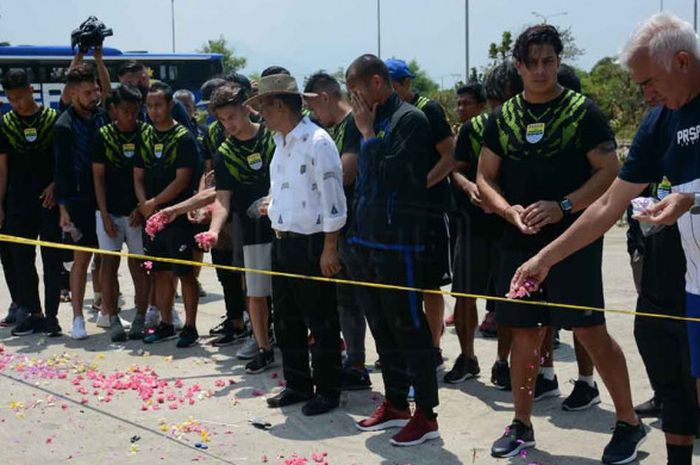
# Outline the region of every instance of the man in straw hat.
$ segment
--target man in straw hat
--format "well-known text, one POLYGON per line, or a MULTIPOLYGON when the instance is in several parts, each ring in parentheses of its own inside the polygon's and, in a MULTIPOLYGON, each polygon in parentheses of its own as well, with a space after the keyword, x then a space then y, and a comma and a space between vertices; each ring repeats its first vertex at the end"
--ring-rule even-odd
MULTIPOLYGON (((261 208, 261 212, 268 215, 274 231, 272 258, 272 271, 314 276, 333 277, 340 269, 337 248, 338 233, 346 221, 346 201, 342 186, 342 171, 339 154, 331 137, 321 128, 302 115, 302 96, 314 96, 300 93, 295 78, 286 74, 270 74, 260 78, 258 94, 245 102, 257 108, 268 127, 277 132, 274 136, 276 147, 270 167, 270 201, 261 208)), ((339 326, 335 290, 333 283, 273 276, 274 325, 278 344, 282 353, 284 375, 287 385, 281 393, 266 400, 271 408, 306 402, 301 411, 308 416, 325 413, 338 406, 341 368, 339 326), (312 371, 309 367, 308 331, 311 335, 312 371)))

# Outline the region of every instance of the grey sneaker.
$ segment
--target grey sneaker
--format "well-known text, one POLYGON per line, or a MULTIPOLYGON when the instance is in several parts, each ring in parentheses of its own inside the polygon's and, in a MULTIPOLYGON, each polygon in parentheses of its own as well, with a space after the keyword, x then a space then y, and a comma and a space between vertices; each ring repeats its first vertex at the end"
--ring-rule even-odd
POLYGON ((111 317, 110 333, 111 341, 114 342, 123 342, 127 340, 127 335, 121 322, 121 318, 117 315, 111 317))
POLYGON ((236 356, 238 359, 245 360, 251 360, 255 358, 259 352, 259 348, 255 338, 251 335, 244 343, 242 347, 237 351, 236 356))
POLYGON ((145 330, 145 315, 137 314, 131 324, 131 327, 128 333, 128 338, 134 340, 143 339, 145 330))

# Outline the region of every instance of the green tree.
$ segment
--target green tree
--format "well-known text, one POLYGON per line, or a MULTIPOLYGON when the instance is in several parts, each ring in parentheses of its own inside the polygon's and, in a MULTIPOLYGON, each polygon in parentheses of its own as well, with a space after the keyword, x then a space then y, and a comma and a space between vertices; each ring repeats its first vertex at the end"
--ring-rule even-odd
POLYGON ((223 55, 223 65, 224 73, 229 73, 237 71, 246 66, 247 58, 236 56, 233 48, 228 46, 226 38, 221 34, 218 39, 212 40, 208 40, 198 51, 202 53, 219 53, 223 55))
POLYGON ((420 67, 415 59, 412 59, 408 64, 409 70, 416 76, 413 80, 412 88, 416 93, 430 97, 439 90, 439 85, 428 76, 425 70, 420 67))
POLYGON ((563 50, 561 56, 562 60, 566 62, 574 62, 581 56, 585 54, 585 49, 577 47, 575 39, 570 26, 566 28, 558 28, 563 47, 563 50))
POLYGON ((615 131, 618 139, 627 139, 632 137, 646 109, 646 105, 640 92, 638 85, 632 81, 627 72, 611 57, 605 57, 596 63, 590 72, 578 71, 581 79, 583 93, 592 98, 609 118, 612 127, 615 131))
POLYGON ((512 35, 510 31, 504 31, 502 34, 500 43, 491 43, 489 46, 488 56, 492 61, 494 65, 504 60, 510 56, 513 42, 512 35))

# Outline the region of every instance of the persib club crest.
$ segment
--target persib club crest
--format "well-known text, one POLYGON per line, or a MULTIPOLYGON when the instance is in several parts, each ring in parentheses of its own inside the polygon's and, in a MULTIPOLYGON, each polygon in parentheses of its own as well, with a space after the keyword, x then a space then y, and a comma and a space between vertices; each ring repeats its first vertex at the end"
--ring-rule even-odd
POLYGON ((126 143, 122 145, 122 148, 123 156, 127 158, 132 158, 135 154, 135 144, 131 143, 126 143))
POLYGON ((154 153, 156 158, 159 159, 163 156, 164 145, 159 143, 154 145, 154 153))
POLYGON ((543 136, 544 138, 545 124, 543 123, 534 123, 528 125, 526 129, 526 140, 531 144, 535 144, 542 140, 543 136))
POLYGON ((36 141, 38 136, 36 128, 25 128, 24 130, 24 134, 26 141, 30 142, 34 142, 36 141))
POLYGON ((246 157, 247 162, 251 169, 256 170, 257 170, 261 169, 263 165, 263 161, 260 153, 255 153, 246 157))

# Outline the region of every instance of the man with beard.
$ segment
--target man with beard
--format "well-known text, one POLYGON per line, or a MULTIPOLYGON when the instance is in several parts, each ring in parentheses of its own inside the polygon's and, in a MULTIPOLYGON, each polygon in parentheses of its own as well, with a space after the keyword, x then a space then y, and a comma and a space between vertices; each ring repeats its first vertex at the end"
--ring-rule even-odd
MULTIPOLYGON (((92 174, 92 163, 91 152, 98 128, 108 123, 108 114, 99 106, 101 95, 94 70, 89 66, 84 64, 75 67, 67 74, 67 84, 70 89, 71 105, 57 120, 54 133, 55 169, 55 192, 60 211, 60 226, 77 246, 97 247, 95 212, 96 208, 92 174)), ((83 339, 87 337, 83 312, 83 305, 88 267, 92 256, 91 252, 73 251, 73 263, 70 273, 70 286, 74 316, 71 335, 74 339, 83 339)))

